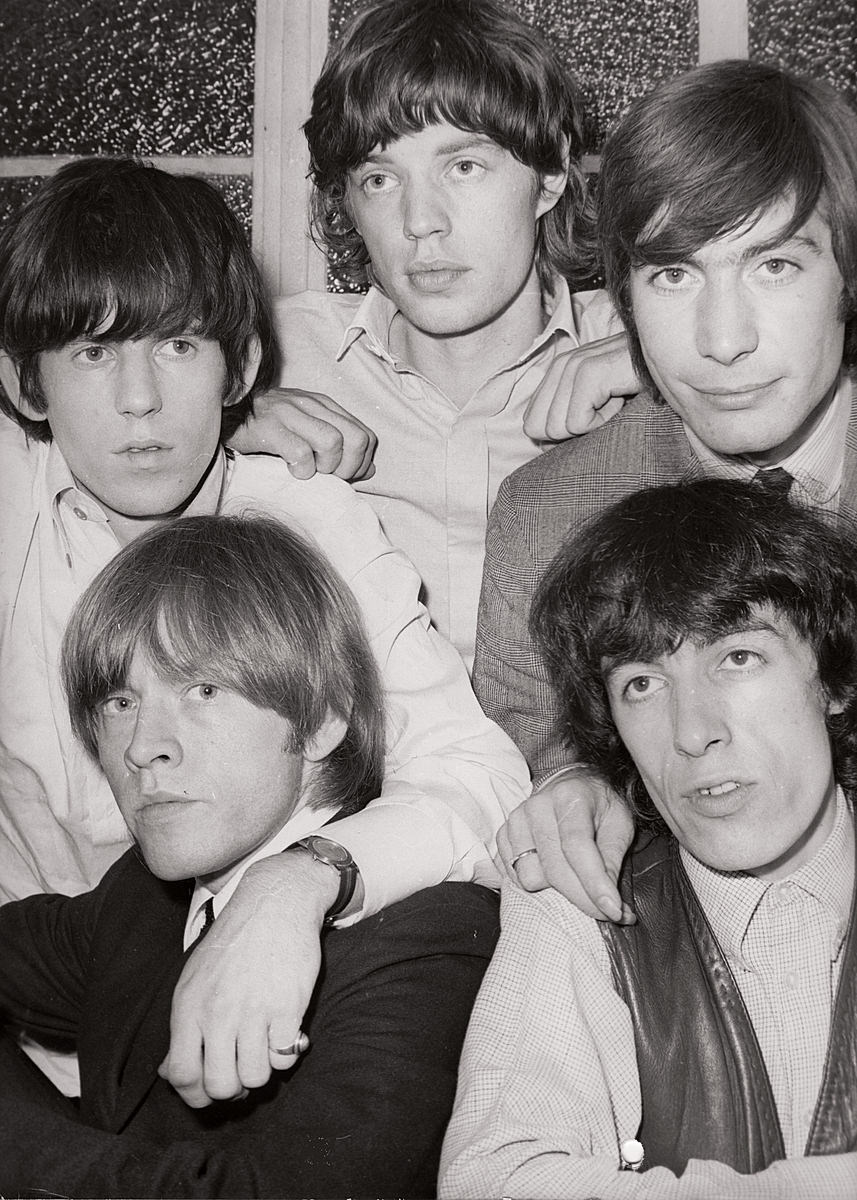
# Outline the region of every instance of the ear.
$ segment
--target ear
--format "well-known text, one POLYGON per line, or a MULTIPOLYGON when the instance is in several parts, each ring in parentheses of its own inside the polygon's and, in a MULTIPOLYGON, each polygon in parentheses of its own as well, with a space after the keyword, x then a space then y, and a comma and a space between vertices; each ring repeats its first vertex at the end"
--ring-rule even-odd
POLYGON ((261 362, 262 354, 261 342, 257 334, 253 334, 249 340, 245 362, 241 374, 240 385, 235 388, 232 395, 224 402, 224 407, 228 407, 239 402, 247 395, 255 382, 261 362))
POLYGON ((19 371, 17 366, 9 355, 0 350, 0 384, 11 402, 23 416, 35 421, 46 421, 48 413, 34 410, 30 404, 21 394, 19 371))
POLYGON ((329 756, 343 740, 348 728, 347 721, 328 710, 328 714, 316 734, 306 742, 303 748, 302 753, 305 760, 314 763, 319 763, 329 756))
POLYGON ((568 139, 565 137, 563 151, 563 168, 557 172, 540 175, 540 187, 537 202, 536 216, 540 218, 553 209, 560 199, 567 185, 569 176, 569 150, 568 139))
POLYGON ((846 704, 846 700, 835 700, 829 699, 827 703, 827 715, 829 716, 842 714, 845 710, 846 704))

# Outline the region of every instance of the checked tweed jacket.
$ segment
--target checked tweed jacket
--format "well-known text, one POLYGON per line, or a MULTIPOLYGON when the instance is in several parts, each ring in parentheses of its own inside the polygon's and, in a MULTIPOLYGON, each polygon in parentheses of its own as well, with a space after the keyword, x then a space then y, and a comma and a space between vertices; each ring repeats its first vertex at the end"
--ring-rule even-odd
MULTIPOLYGON (((595 432, 562 444, 514 472, 502 483, 488 526, 473 680, 475 689, 486 713, 506 730, 527 758, 535 781, 574 761, 559 728, 556 704, 542 660, 529 634, 527 623, 531 601, 540 578, 564 540, 604 508, 639 489, 700 478, 704 472, 685 435, 681 420, 669 407, 642 395, 629 403, 621 414, 595 432)), ((857 379, 853 384, 838 519, 857 533, 857 379)))

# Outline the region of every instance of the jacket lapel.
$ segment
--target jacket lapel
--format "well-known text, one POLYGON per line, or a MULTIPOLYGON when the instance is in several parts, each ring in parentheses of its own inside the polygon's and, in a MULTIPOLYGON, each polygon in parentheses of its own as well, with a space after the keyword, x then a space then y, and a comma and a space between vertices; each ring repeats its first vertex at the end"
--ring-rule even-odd
POLYGON ((82 1085, 81 1112, 84 1119, 113 1132, 121 1131, 158 1078, 157 1069, 168 1049, 170 1011, 173 992, 186 958, 182 943, 188 903, 188 886, 166 884, 152 876, 139 861, 116 888, 115 899, 97 932, 90 990, 85 1005, 86 1016, 80 1039, 81 1081, 82 1085))

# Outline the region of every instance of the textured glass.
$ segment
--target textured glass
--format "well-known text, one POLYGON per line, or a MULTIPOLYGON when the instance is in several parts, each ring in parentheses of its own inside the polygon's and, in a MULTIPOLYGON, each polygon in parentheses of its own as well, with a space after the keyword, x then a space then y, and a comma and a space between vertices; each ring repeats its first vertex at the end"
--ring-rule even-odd
POLYGON ((827 79, 857 104, 857 5, 854 0, 750 0, 748 7, 750 58, 774 63, 801 73, 827 79))
MULTIPOLYGON (((632 99, 650 90, 657 80, 696 65, 698 54, 697 0, 510 0, 509 5, 542 31, 580 82, 587 116, 587 152, 598 150, 610 125, 623 113, 632 99)), ((368 0, 330 0, 329 30, 332 41, 339 35, 344 24, 368 0)))
POLYGON ((255 6, 253 0, 1 0, 0 5, 0 155, 91 154, 249 154, 252 150, 252 122, 255 6))
MULTIPOLYGON (((252 188, 250 178, 246 176, 217 176, 205 175, 204 177, 220 192, 241 223, 249 242, 251 231, 252 188)), ((0 232, 11 217, 44 181, 43 177, 26 177, 4 178, 0 177, 0 232)))

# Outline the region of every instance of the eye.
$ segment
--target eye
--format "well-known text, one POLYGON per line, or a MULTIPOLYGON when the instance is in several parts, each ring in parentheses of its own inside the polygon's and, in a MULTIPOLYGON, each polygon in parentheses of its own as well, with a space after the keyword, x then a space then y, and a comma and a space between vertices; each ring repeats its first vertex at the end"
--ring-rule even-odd
POLYGON ((216 685, 209 683, 201 683, 192 686, 188 691, 201 701, 212 701, 217 697, 220 692, 220 688, 216 685))
POLYGON ((633 703, 645 699, 659 691, 664 685, 664 681, 658 677, 647 675, 637 675, 627 681, 622 690, 623 698, 633 703))
POLYGON ((665 288, 670 289, 676 289, 686 282, 689 277, 687 272, 684 268, 676 266, 672 266, 661 269, 652 276, 653 280, 665 288))
POLYGON ((360 185, 363 191, 368 194, 379 194, 391 190, 394 185, 394 181, 391 176, 385 174, 380 172, 375 172, 368 175, 363 178, 360 185))
POLYGON ((452 166, 452 171, 459 176, 465 178, 475 178, 485 173, 485 167, 481 164, 469 159, 465 159, 456 161, 452 166))
POLYGON ((169 357, 178 358, 184 358, 192 355, 195 349, 195 345, 189 340, 185 338, 172 338, 162 344, 161 351, 169 357))
POLYGON ((115 694, 100 702, 97 707, 100 715, 107 717, 121 716, 130 712, 135 708, 135 703, 134 698, 126 694, 115 694))
POLYGON ((727 653, 724 658, 722 664, 727 669, 731 668, 742 669, 754 666, 763 661, 762 657, 758 652, 744 648, 735 648, 727 653))
POLYGON ((96 365, 105 361, 108 356, 108 352, 106 347, 97 343, 85 345, 76 352, 74 357, 86 364, 92 364, 96 365))
POLYGON ((762 262, 758 268, 763 277, 772 281, 781 282, 788 280, 799 270, 797 264, 786 259, 773 257, 762 262))

